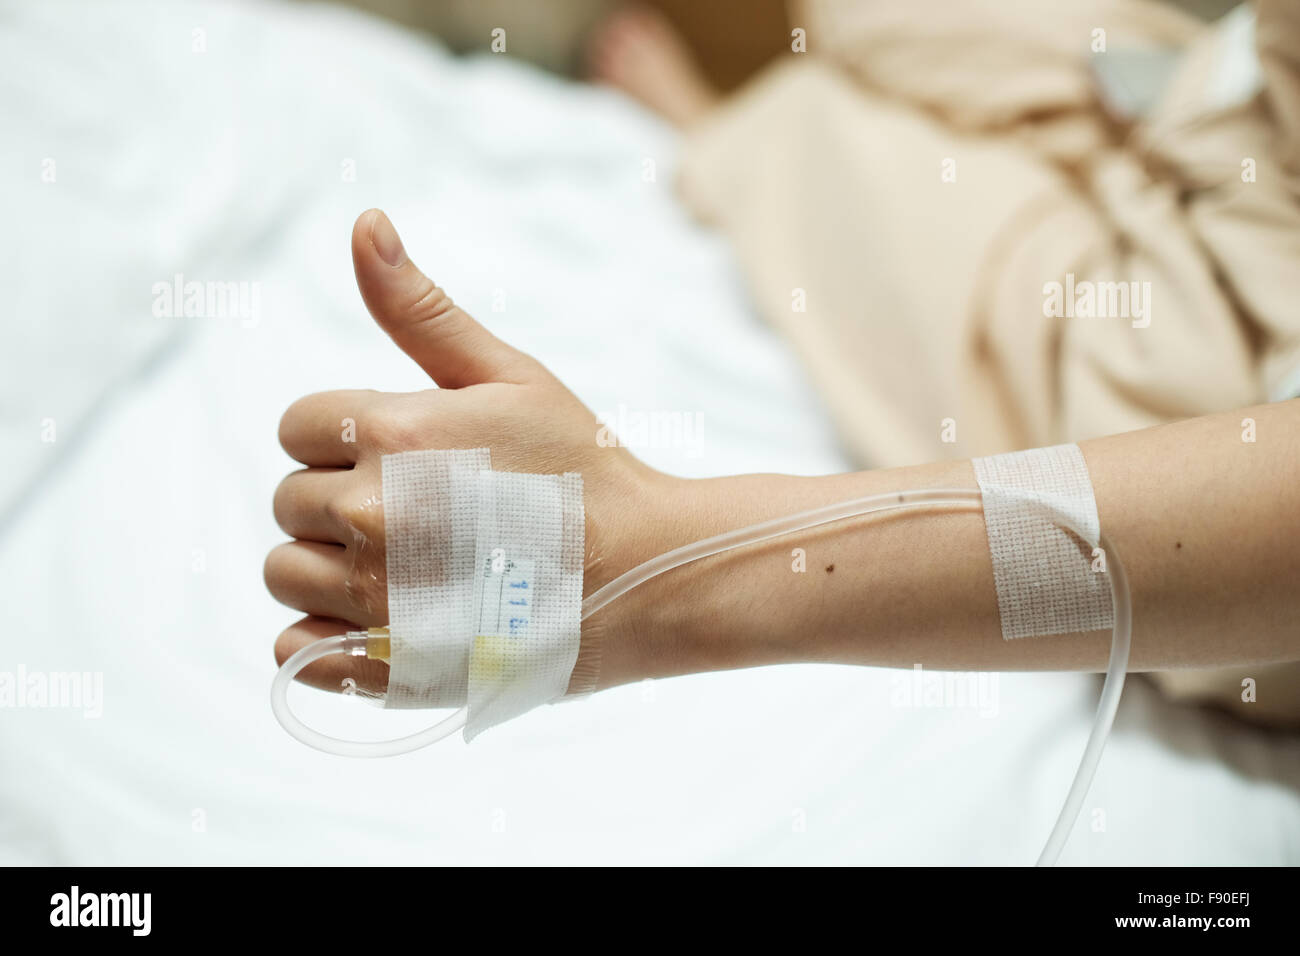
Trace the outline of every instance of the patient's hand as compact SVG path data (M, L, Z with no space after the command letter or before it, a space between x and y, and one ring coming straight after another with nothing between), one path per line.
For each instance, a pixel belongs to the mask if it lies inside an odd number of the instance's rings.
M647 468L622 447L602 447L596 440L598 425L591 412L535 359L503 343L463 311L407 258L396 232L383 212L371 210L357 219L351 240L358 287L373 317L438 386L414 393L339 391L314 394L295 402L281 419L280 440L287 453L308 467L290 474L275 491L274 511L277 522L294 540L272 550L265 563L266 586L279 601L310 615L280 635L275 654L281 662L310 640L388 622L380 456L411 449L490 448L493 469L535 473L581 472L584 481L587 543L586 594L645 558L681 541L659 543L679 481ZM304 681L338 691L349 676L365 689L383 689L387 680L386 664L335 655L303 671Z

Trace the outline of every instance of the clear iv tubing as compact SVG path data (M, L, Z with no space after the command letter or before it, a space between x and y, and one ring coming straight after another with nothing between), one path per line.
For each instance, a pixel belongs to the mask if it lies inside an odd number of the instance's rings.
M633 568L589 595L582 603L582 621L645 581L688 563L720 553L847 518L887 511L948 505L969 510L982 508L982 493L975 489L927 489L888 493L853 499L748 526L674 549ZM1117 710L1127 670L1131 638L1131 607L1126 572L1103 533L1096 544L1102 549L1111 586L1114 627L1107 670L1091 732L1062 809L1038 859L1039 867L1055 864L1081 808L1097 768ZM284 729L301 742L321 751L352 757L381 757L406 753L441 740L465 726L467 707L424 730L402 738L373 742L349 741L327 736L301 723L288 707L287 692L297 674L312 662L336 653L364 656L368 639L361 633L327 638L304 647L288 659L274 678L271 694L272 710ZM1025 503L1087 542L1087 536L1064 514L1041 503Z

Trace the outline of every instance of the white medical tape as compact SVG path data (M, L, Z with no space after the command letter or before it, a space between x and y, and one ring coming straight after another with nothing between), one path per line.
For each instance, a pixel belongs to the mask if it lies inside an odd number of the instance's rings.
M1070 444L973 459L975 474L980 488L1004 639L1105 630L1113 626L1113 609L1103 555L1098 551L1100 528L1094 492L1083 455L1077 445ZM1048 514L1049 510L1068 516L1085 540L1059 527Z
M488 449L415 451L382 457L391 652L387 708L469 706L464 734L467 742L487 728L564 696L579 651L585 544L582 479L579 474L539 475L491 471Z
M480 619L469 667L469 714L463 737L469 742L485 729L564 696L579 652L585 533L581 475L540 475L484 471L479 480L479 516L475 595Z
M458 707L467 704L469 656L478 623L472 610L478 514L478 476L491 467L488 449L467 450L424 450L384 456L381 460L385 524L386 564L391 652L386 708Z

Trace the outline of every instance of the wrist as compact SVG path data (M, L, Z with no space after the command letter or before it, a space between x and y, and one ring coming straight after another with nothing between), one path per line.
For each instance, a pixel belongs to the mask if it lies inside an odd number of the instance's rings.
M781 650L770 645L748 617L753 609L740 582L753 576L747 563L754 555L721 554L687 564L646 581L591 616L584 624L579 668L589 672L593 659L600 658L593 689L602 689L639 680L784 660ZM770 474L695 480L656 474L629 497L618 545L588 577L587 594L642 562L687 544L796 509L784 505L783 485L795 480Z

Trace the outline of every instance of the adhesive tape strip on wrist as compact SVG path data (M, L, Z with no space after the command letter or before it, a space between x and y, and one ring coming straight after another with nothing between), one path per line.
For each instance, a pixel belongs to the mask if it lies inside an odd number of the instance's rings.
M391 648L389 687L385 705L392 708L469 706L464 735L467 742L491 726L564 696L578 655L585 552L585 522L581 475L537 475L491 471L488 449L415 451L382 457Z
M973 464L981 495L1004 639L1106 630L1114 624L1109 582L1099 547L1100 526L1093 486L1079 446L1070 444L974 459ZM1060 527L1051 514L1064 515L1085 539Z

